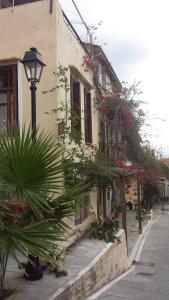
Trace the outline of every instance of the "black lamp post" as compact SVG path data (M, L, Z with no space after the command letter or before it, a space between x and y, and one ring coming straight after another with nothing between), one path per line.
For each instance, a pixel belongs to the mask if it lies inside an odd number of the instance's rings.
M32 140L35 141L36 141L36 91L37 89L36 84L39 83L41 76L43 68L45 65L42 60L41 55L37 50L37 49L33 47L28 51L26 51L24 57L21 61L23 63L27 79L31 84L30 86L31 94L31 112L32 132Z
M28 82L32 83L31 84L30 86L31 94L31 112L32 132L32 141L36 143L36 91L37 89L36 84L39 83L41 76L43 68L45 65L42 60L41 55L37 50L37 49L32 47L29 51L26 51L24 57L21 61L24 66L25 71ZM28 256L28 262L25 269L25 273L24 275L27 279L32 280L37 280L42 278L43 277L43 273L38 256L33 256L33 255L29 253Z

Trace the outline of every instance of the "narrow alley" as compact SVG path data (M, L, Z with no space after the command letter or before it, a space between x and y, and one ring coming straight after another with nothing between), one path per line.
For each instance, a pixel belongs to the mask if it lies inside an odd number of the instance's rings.
M169 44L167 28L169 5L169 1L142 1L128 0L124 1L68 0L0 0L0 19L1 35L0 58L0 300L152 300L169 300L169 141L168 137L169 119L169 102L166 95L166 88L168 81L169 60L168 55Z
M169 229L169 215L167 211L166 211L155 218L150 232L145 242L139 259L136 263L132 268L133 270L115 284L114 285L112 281L111 287L106 290L102 293L101 290L94 295L88 298L88 300L100 299L101 300L165 300L169 300Z

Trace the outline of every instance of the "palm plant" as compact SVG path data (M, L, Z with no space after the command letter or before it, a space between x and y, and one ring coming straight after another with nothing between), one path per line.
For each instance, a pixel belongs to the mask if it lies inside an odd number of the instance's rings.
M27 252L34 256L38 256L42 259L52 263L56 263L51 254L58 250L57 240L63 239L64 234L68 227L65 221L65 217L70 217L76 209L79 198L83 195L82 190L82 185L79 184L68 189L64 185L64 170L65 166L62 161L61 156L62 150L50 135L44 132L37 132L37 140L35 144L32 141L31 131L23 129L21 137L17 132L13 139L3 135L0 136L0 270L1 288L3 288L6 269L9 255L11 256L19 263L18 252L27 257Z

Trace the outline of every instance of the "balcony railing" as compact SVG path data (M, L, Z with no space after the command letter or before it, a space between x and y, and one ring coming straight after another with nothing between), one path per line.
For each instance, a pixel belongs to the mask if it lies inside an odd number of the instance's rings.
M0 0L0 9L2 9L15 6L20 5L26 4L39 1L43 1L41 0Z
M125 143L118 143L108 142L110 143L101 142L100 145L100 151L106 154L110 159L115 160L123 160L123 161L127 160L128 156L128 145Z
M125 143L112 143L111 145L110 143L109 150L109 154L112 159L117 160L124 160L124 162L127 158L127 144Z

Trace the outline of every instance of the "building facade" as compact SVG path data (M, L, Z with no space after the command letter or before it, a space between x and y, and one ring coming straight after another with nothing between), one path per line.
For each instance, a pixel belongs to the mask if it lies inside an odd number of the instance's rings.
M95 102L96 96L96 90L94 84L94 72L90 69L86 72L84 65L84 58L88 53L90 46L83 43L59 5L58 1L44 0L0 0L0 20L1 32L0 67L0 128L7 131L11 124L17 123L21 129L23 125L29 126L31 119L31 109L30 92L29 87L21 60L28 49L35 46L41 54L46 65L43 72L42 77L37 90L37 125L41 128L53 134L56 138L63 133L65 124L63 123L64 115L59 109L65 102L69 112L74 111L78 117L75 124L71 120L67 120L68 124L73 129L80 133L87 152L96 151L104 152L110 159L125 159L125 144L122 140L122 136L114 131L111 122L100 122L100 113L96 108ZM89 197L82 203L80 211L69 222L75 235L80 235L95 217L101 214L105 217L111 215L111 205L113 198L113 185L111 186L94 188ZM113 89L120 89L121 85L114 71L101 48L98 46L92 46L98 51L97 60L97 65L99 76L99 81L102 91L113 93ZM65 68L65 77L67 81L67 92L61 85L58 89L58 71ZM58 112L55 114L50 114L54 109Z

